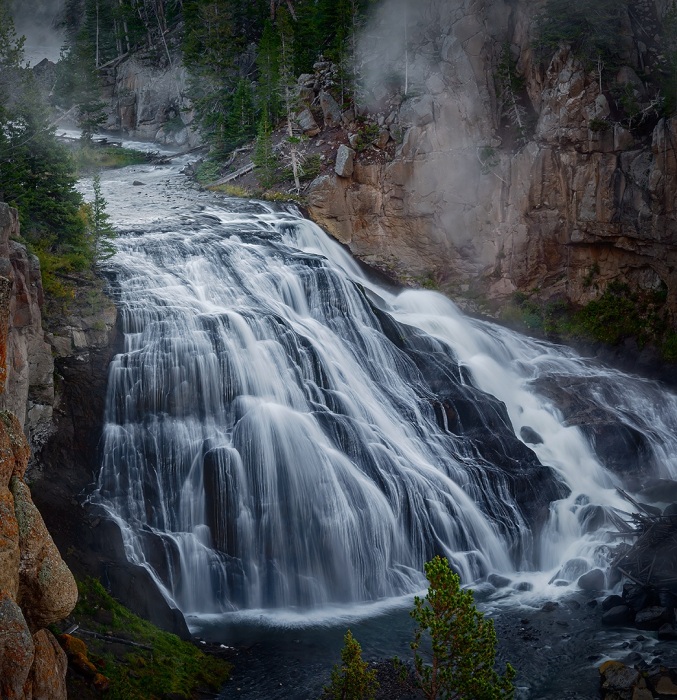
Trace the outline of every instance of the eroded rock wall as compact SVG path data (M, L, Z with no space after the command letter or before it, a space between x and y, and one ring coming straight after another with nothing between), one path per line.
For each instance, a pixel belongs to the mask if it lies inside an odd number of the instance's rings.
M66 657L55 639L45 627L66 617L76 604L78 593L74 578L61 557L32 499L30 490L24 478L31 451L21 419L6 409L0 413L0 696L3 700L26 699L62 700L66 698ZM0 374L0 398L5 406L12 406L28 423L36 396L53 396L53 389L46 393L45 356L44 348L40 343L39 268L22 247L9 239L18 233L17 211L0 202L0 360L4 360ZM31 354L37 349L37 358Z
M158 57L147 53L135 53L123 59L103 72L104 92L109 104L106 129L113 131L120 131L130 138L156 142L185 149L199 144L199 135L194 127L194 110L186 95L188 76L186 68L182 65L180 53L174 49L171 54L171 60L165 56Z
M410 92L395 112L403 137L392 158L366 165L358 154L351 177L324 175L312 184L309 196L309 215L359 257L409 281L430 280L457 299L470 298L499 303L517 291L538 290L542 298L561 297L580 305L599 295L609 281L618 280L643 290L667 289L668 307L675 318L677 307L677 118L659 120L646 134L635 135L615 121L607 89L600 92L598 76L573 58L566 46L556 53L546 68L534 59L532 48L533 18L542 3L489 0L428 0L408 17ZM524 145L505 142L496 87L496 69L506 40L526 86L528 133ZM646 76L655 69L656 51L641 41L629 15L619 39L626 63L614 82L629 85L641 101L648 101ZM371 83L371 110L379 111L387 101L388 72L402 73L403 60L388 64L388 56L370 48L374 63L383 67ZM655 33L662 4L633 0L632 11ZM379 35L395 37L400 30L392 31L392 4L384 3L384 13L372 29L371 46L379 46ZM602 123L603 131L589 128Z

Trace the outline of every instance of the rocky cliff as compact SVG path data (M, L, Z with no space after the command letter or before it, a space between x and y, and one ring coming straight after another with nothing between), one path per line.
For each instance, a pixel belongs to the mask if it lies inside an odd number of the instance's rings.
M61 557L33 501L25 477L30 451L24 430L42 441L48 429L53 394L51 354L41 334L40 311L41 291L39 267L22 246L9 238L18 233L18 219L16 211L0 203L0 399L5 407L11 407L18 415L4 409L0 415L0 697L6 700L24 698L59 700L66 697L66 656L46 627L68 615L76 603L78 593L74 578Z
M580 306L600 296L610 281L625 283L635 290L658 293L675 322L677 311L677 118L647 118L638 126L641 110L650 110L660 53L659 30L666 3L632 0L618 41L625 64L601 81L597 70L585 65L564 45L546 60L536 60L532 47L535 14L544 3L496 0L428 0L395 22L392 4L385 4L368 37L363 63L372 87L367 100L370 114L400 142L381 158L374 156L375 145L356 155L352 173L323 175L313 183L308 197L310 215L359 257L390 272L401 280L434 285L471 307L487 312L518 292L537 292L540 299L561 298ZM516 72L522 77L523 139L517 140L505 123L496 72L507 45ZM633 99L638 114L635 127L619 116L618 95L610 92L608 85L618 86ZM406 78L404 52L393 48L404 31L407 24ZM347 118L346 143L363 127Z
M192 105L186 96L188 73L182 62L178 44L178 34L165 36L165 52L158 56L156 51L137 52L128 55L101 70L104 95L108 104L107 121L104 128L111 131L120 131L130 138L149 141L182 148L193 147L199 143L199 135L193 127L194 115Z

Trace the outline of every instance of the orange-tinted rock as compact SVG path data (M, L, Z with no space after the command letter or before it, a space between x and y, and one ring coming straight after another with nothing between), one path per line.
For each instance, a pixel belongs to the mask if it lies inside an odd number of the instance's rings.
M92 682L96 690L100 692L104 692L110 690L110 681L107 677L100 673L97 673Z
M69 634L61 634L58 638L58 642L67 654L74 654L78 653L87 656L88 650L84 641Z
M19 542L21 555L19 571L19 601L30 627L35 630L62 619L70 613L76 604L78 595L77 587L72 574L61 557L43 522L39 512L33 503L27 485L16 477L12 477L10 484L15 503L15 511L19 529Z
M5 487L0 486L0 595L5 594L15 601L17 597L19 584L19 563L20 559L18 527L14 513L14 500L10 491Z
M0 699L5 700L18 700L24 698L24 687L29 675L34 656L34 643L21 609L12 599L5 595L0 597L0 645Z
M95 678L98 673L96 666L90 661L85 653L78 652L68 653L68 660L72 668L85 677L91 679Z
M30 449L21 425L15 414L4 411L0 413L0 420L4 426L3 434L9 442L10 447L14 461L12 475L22 478L24 476L30 455Z
M32 700L65 700L67 694L66 683L67 661L66 655L52 634L47 630L42 629L33 636L35 652L34 660L26 686L26 697Z

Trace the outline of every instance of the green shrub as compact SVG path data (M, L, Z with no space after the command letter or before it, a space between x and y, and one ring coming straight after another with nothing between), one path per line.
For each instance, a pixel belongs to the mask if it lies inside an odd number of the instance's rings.
M362 651L360 646L349 629L344 638L344 646L341 653L341 665L336 665L332 672L330 685L324 688L323 698L327 700L373 700L379 687L376 677L376 671L369 669L369 664L362 660Z
M414 668L419 687L427 700L435 700L439 698L464 698L476 700L510 700L514 694L513 678L516 672L508 663L502 676L494 670L497 641L493 621L477 610L474 604L472 591L461 589L459 576L453 572L447 560L437 556L424 566L429 583L428 592L424 598L416 597L414 608L411 615L417 624L414 640L411 645L414 652ZM429 664L419 652L424 636L429 639L433 646Z

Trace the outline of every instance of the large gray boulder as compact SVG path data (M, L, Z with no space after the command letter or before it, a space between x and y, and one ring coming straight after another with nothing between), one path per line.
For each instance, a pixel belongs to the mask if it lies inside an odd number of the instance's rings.
M335 167L336 174L345 178L351 177L353 172L354 164L355 151L347 146L341 145L337 152Z

